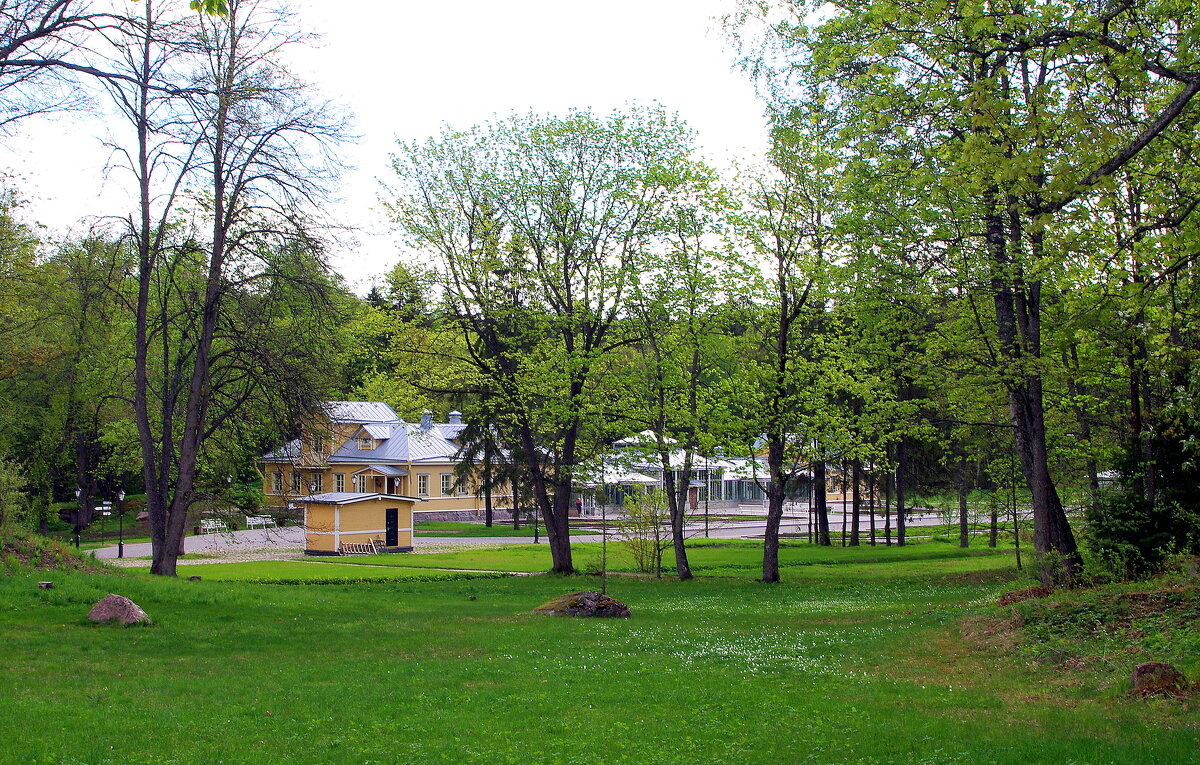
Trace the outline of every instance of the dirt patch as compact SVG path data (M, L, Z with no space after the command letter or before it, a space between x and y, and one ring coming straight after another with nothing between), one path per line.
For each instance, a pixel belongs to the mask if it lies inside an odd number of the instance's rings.
M1000 596L997 604L1003 607L1028 600L1044 598L1053 593L1053 588L1045 586L1035 586L1026 589L1005 593Z

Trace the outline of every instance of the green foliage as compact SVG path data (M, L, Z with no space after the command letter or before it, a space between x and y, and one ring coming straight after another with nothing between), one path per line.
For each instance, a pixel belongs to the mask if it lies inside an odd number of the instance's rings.
M1136 492L1125 490L1108 492L1088 508L1085 542L1094 559L1089 562L1092 573L1121 580L1142 578L1157 573L1164 560L1172 551L1172 534L1170 513L1160 505L1156 507Z
M6 532L13 527L21 525L27 518L27 499L24 491L26 480L24 467L20 463L0 455L0 530Z
M616 521L621 542L629 551L638 571L661 577L664 553L672 547L673 541L670 530L670 514L667 497L662 490L657 489L649 491L633 493L627 497L624 506L625 515Z

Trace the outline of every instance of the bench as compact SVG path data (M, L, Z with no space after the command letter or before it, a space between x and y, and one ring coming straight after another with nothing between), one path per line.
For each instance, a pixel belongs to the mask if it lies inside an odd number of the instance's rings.
M265 515L249 516L246 516L246 528L250 529L257 526L262 528L275 527L277 524L272 516Z
M228 527L224 521L217 519L201 519L199 525L201 534L217 533L228 531Z

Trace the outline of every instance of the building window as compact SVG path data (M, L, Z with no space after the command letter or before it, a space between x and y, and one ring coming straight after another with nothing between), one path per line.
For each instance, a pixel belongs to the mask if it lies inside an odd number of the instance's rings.
M341 473L334 473L334 492L345 492L345 475Z
M366 475L354 475L353 477L354 491L361 493L366 493Z
M429 474L418 474L417 479L417 493L419 497L425 497L429 496Z
M375 442L373 438L369 437L361 437L357 438L358 450L374 450L375 446Z
M441 492L442 496L452 496L453 475L449 473L441 473Z
M310 473L309 482L309 491L314 494L323 492L323 474L314 472L315 473Z
M291 473L291 489L292 493L297 494L301 493L302 489L302 477L300 471L293 470Z
M310 440L310 449L313 454L321 456L325 456L328 451L328 441L324 435L313 435Z
M283 473L280 471L276 471L272 473L272 492L275 494L283 494Z

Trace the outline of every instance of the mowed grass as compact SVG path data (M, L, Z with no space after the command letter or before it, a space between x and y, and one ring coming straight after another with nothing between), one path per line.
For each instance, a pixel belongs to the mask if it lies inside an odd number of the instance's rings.
M631 605L631 620L573 620L534 616L529 609L562 592L599 586L595 577L520 577L423 581L404 579L347 585L286 585L216 580L212 572L199 582L128 576L32 572L0 577L0 729L6 732L1 762L128 763L290 762L673 763L1191 763L1200 749L1200 722L1194 709L1180 702L1128 700L1116 678L1125 668L1075 677L1006 649L966 639L960 624L1008 612L993 606L997 593L1015 587L1012 556L931 544L891 550L791 549L781 585L762 585L745 576L703 576L691 582L624 577L610 581L610 593ZM109 591L131 596L156 620L149 628L98 627L83 620L92 603ZM696 548L696 559L718 571L753 569L754 546L740 544ZM38 579L54 579L54 590L37 589ZM194 566L208 572L243 564ZM529 552L508 550L510 563ZM339 565L296 563L314 569Z

